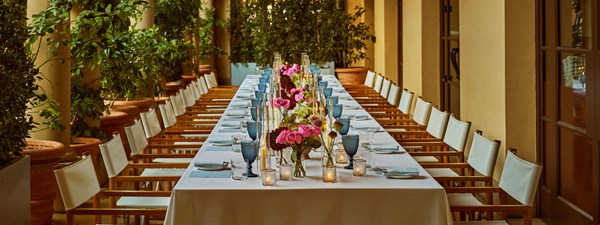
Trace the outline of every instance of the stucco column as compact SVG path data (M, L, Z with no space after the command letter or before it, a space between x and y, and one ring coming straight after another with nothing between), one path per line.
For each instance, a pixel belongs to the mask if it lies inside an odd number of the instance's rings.
M69 37L60 35L60 29L53 34L49 34L39 39L36 43L32 45L32 52L39 52L35 61L35 66L41 66L39 71L42 75L44 79L37 82L41 88L49 98L53 99L59 103L57 109L61 117L60 123L68 129L64 131L45 129L39 131L31 132L31 139L50 140L59 142L66 146L70 146L70 84L70 51L69 46L60 45L58 49L58 57L53 56L48 50L47 39L52 38L58 40ZM47 9L50 5L49 1L37 1L29 0L27 3L27 12L28 22L31 23L31 19L33 15ZM40 124L44 119L39 117L38 113L33 113L34 120Z
M145 0L148 2L148 6L144 10L142 16L141 21L138 21L135 27L139 29L144 28L149 28L153 27L154 23L154 16L155 12L156 0Z
M225 27L217 27L214 34L215 36L214 40L214 44L224 50L227 55L215 56L215 66L218 72L218 77L217 77L219 84L223 84L227 85L231 84L231 68L230 61L228 56L230 52L229 33ZM231 0L213 1L215 10L215 19L221 19L225 20L229 19L230 14L229 11Z

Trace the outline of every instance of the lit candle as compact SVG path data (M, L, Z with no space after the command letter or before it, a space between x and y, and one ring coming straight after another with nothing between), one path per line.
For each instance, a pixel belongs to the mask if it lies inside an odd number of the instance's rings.
M346 154L344 150L342 149L338 149L336 152L336 163L339 164L343 164L348 163L348 159Z
M276 183L275 170L271 169L264 169L266 170L262 170L262 182L263 186L274 186Z
M364 159L355 159L353 163L354 163L353 170L353 175L356 176L365 176L366 174L366 160Z
M332 183L337 181L337 177L336 168L335 166L324 166L323 169L323 181L328 183Z
M293 166L292 168L292 164L282 164L284 165L280 165L280 180L293 180L292 172Z

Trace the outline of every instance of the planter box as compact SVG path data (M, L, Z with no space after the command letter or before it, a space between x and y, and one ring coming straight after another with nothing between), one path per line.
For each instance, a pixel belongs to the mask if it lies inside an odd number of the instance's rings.
M233 86L237 86L241 85L241 84L246 77L248 75L253 74L257 74L257 67L256 63L252 63L250 62L245 65L241 63L231 63L231 85Z
M29 156L24 156L6 167L0 169L0 199L3 201L0 204L0 217L1 218L0 224L30 224L30 160Z

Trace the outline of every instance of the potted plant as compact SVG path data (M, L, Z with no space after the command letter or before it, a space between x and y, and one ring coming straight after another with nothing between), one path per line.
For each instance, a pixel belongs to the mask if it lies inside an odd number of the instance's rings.
M43 78L38 69L34 65L34 58L38 55L31 52L26 42L30 36L26 22L26 4L22 2L10 2L2 1L0 5L0 40L3 40L0 55L0 82L11 85L11 89L0 96L0 101L2 116L0 116L0 165L0 178L17 178L18 180L8 180L9 185L2 185L0 193L11 195L0 197L3 201L7 201L10 208L3 208L0 214L9 213L1 218L7 219L9 224L50 224L53 212L53 203L56 196L56 185L52 169L58 162L65 152L64 146L60 143L51 141L27 140L30 131L38 125L33 120L30 113L35 113L33 109L40 106L45 107L52 107L52 102L44 93L36 82ZM58 121L58 115L55 110L48 108L38 111L42 117L51 117L51 121ZM12 176L5 176L6 170L16 173ZM26 173L15 177L20 171ZM14 166L24 166L16 170ZM35 183L30 183L29 179L35 180ZM30 158L21 157L22 153ZM27 201L24 205L22 201Z
M363 59L367 59L365 49L366 51L366 42L369 41L375 42L376 38L369 31L370 27L363 22L357 22L361 16L365 13L365 9L357 6L353 15L347 14L344 12L333 17L338 19L332 23L334 24L338 24L338 32L336 32L330 40L336 40L333 44L333 49L336 49L336 55L334 59L336 66L335 73L342 84L361 84L363 83L369 68L363 67L351 67L352 64Z

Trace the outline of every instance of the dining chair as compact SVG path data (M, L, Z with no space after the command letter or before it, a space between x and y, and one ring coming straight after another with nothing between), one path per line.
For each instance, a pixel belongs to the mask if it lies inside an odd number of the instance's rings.
M529 162L518 157L514 149L507 152L506 158L498 187L451 187L445 188L447 195L451 211L455 212L476 213L483 212L489 215L483 216L480 213L477 219L486 218L486 221L455 221L454 224L461 225L477 224L488 225L509 225L506 221L507 213L512 212L517 212L523 214L523 225L532 225L532 216L533 212L532 205L534 201L537 188L542 169L542 166ZM481 202L473 195L477 193L482 193L497 194L499 200L498 203L490 202ZM493 220L494 216L490 214L495 212L500 212L502 220ZM521 204L508 204L508 195Z
M362 107L369 112L391 111L395 110L398 104L398 100L400 96L400 88L396 84L392 83L391 84L386 98L361 99L357 100Z
M381 109L374 108L370 108L367 106L364 107L374 118L379 119L377 118L394 119L410 119L410 113L414 96L414 93L407 90L408 89L403 89L399 102L397 107L389 108L379 108Z
M396 119L388 117L379 117L373 116L379 124L383 127L389 132L400 132L410 130L426 130L428 122L432 107L432 103L426 101L421 98L423 97L418 97L415 105L415 109L411 117L412 118L404 118ZM406 104L409 101L403 102L405 98L399 104L404 105L410 105L410 103ZM402 106L402 108L407 108L404 106Z
M389 93L391 84L391 80L385 78L382 85L381 89L380 93L379 91L381 97L385 99L387 98Z
M473 185L475 181L482 181L484 186L491 186L493 180L492 178L496 160L501 142L498 140L490 140L484 137L482 131L477 130L473 137L466 163L427 163L422 165L430 175L444 186L448 187L454 185L458 182L459 186ZM468 176L474 179L470 182L466 182L462 180L459 181L453 178L460 177L461 176ZM475 172L479 175L475 178Z
M93 163L89 154L84 154L81 160L65 166L61 165L56 167L54 171L55 176L62 201L66 210L67 225L74 224L74 217L77 215L92 215L96 216L95 223L101 223L100 215L121 216L126 215L143 216L146 220L144 224L148 224L148 218L153 215L158 217L166 215L166 207L154 207L153 203L160 202L168 204L171 193L168 191L133 191L101 190L98 183ZM101 197L118 198L121 203L117 207L113 206L109 207L101 207ZM87 203L91 198L93 203L91 207ZM145 204L131 204L133 203L147 203ZM128 221L128 216L123 219Z
M416 146L418 151L411 151L410 153L414 158L423 156L428 157L433 156L437 158L441 158L442 162L448 162L450 157L455 157L458 162L464 162L464 150L469 132L471 122L458 120L455 116L450 116L447 125L444 135L443 141L408 141L398 142L404 147L409 149ZM425 162L416 160L421 163L428 163L430 162Z

